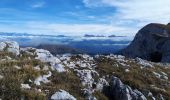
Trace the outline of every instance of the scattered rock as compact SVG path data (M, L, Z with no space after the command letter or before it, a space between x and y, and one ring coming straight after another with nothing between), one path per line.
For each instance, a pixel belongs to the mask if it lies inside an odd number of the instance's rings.
M96 86L96 90L101 91L102 91L105 86L109 86L109 83L103 78L99 78L97 83Z
M64 90L59 90L59 91L52 95L51 98L53 100L75 100L77 99Z
M97 100L95 96L94 98L93 94L92 96L93 90L89 89L83 89L85 98L85 100Z
M160 100L165 100L163 96L162 95L161 93L160 95Z
M53 68L51 69L55 69L59 72L63 72L67 71L65 70L63 65L60 64L61 61L56 57L53 56L49 51L41 49L36 49L36 52L35 52L37 56L36 59L38 59L42 61L43 62L49 62Z
M39 85L41 85L40 81L41 82L46 83L50 82L47 78L51 76L52 74L49 70L49 74L47 75L39 76L39 77L35 79L34 84Z
M147 96L151 98L153 99L151 100L156 100L156 99L150 91L149 91Z
M0 42L0 51L4 51L4 50L6 47L7 46L6 43L2 42Z
M66 71L64 67L66 67L64 65L60 64L55 64L54 63L53 68L59 72L65 72Z
M39 65L38 65L34 67L35 70L40 71L41 69Z
M93 70L89 70L85 69L86 70L76 70L77 72L78 77L79 76L83 86L87 86L86 85L90 87L92 87L92 85L94 82L93 76L97 75L98 77L98 73L97 72Z
M16 65L13 67L19 70L20 69L22 68Z
M29 84L21 84L21 88L24 89L30 89L31 87L30 88Z
M47 62L50 63L51 67L51 69L54 69L58 71L59 72L63 72L67 71L65 70L63 65L59 64L61 63L60 59L59 59L51 54L49 51L42 49L29 48L25 48L21 50L25 52L26 52L30 54L30 53L36 56L35 59L37 59L43 62ZM30 52L31 51L33 52Z
M43 70L47 71L48 69L49 71L49 67L45 65L43 68Z
M0 79L3 79L4 76L0 75Z
M129 69L125 69L125 72L130 72L130 70Z
M166 73L162 72L161 73L153 72L153 73L157 78L162 79L168 80L168 75Z
M159 73L155 72L152 73L158 78L161 78L161 75Z
M143 66L144 67L153 67L153 65L149 63L150 62L137 57L136 59L137 63Z
M1 42L0 45L0 51L2 51L7 50L5 51L10 52L16 55L19 55L20 54L19 45L17 42L13 41L8 41L4 42Z
M55 63L59 63L60 61L58 58L53 56L49 51L42 49L36 49L35 54L37 55L36 59L38 59L42 61L43 62L48 62Z

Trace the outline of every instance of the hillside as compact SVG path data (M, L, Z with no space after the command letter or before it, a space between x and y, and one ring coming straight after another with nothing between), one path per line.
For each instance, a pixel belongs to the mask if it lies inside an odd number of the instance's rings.
M147 99L152 100L156 99L163 100L169 100L170 94L170 64L155 63L146 61L139 58L133 59L126 58L120 55L97 55L93 57L85 54L73 55L61 55L53 56L49 51L41 49L29 48L20 48L16 42L11 42L1 42L0 45L0 97L3 100L10 99L35 100L33 99L44 100L50 99L55 100L67 99L74 100L85 100L83 99L92 100L132 100L145 100Z

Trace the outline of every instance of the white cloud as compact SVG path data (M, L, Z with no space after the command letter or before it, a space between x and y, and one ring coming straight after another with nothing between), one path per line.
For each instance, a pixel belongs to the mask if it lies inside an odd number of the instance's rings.
M92 8L93 7L113 7L117 9L115 10L117 11L113 12L113 16L105 16L104 20L105 19L111 22L111 24L75 24L71 25L65 24L50 24L48 27L56 32L71 33L97 33L111 34L109 33L114 34L112 33L127 35L135 35L136 32L145 25L149 23L162 23L166 24L166 23L170 22L170 1L168 0L83 0L83 1L87 8L88 7ZM93 16L89 16L89 18L93 18Z
M40 8L44 6L45 4L45 2L38 2L30 6L33 8Z
M170 22L170 1L168 0L83 0L84 3L86 7L91 7L89 8L96 7L112 7L116 8L116 12L112 12L116 14L113 17L113 22L118 23L121 21L121 25L122 24L126 25L128 21L129 22L137 22L136 25L137 26L141 27L144 25L152 22L157 23L162 23L166 24L166 23Z
M76 35L91 34L97 34L104 35L102 34L109 35L113 34L118 35L128 35L127 32L128 29L128 33L133 33L135 30L133 28L123 27L116 26L104 24L61 24L40 22L26 22L28 23L23 23L23 25L18 24L10 25L1 25L0 23L0 31L5 32L21 32L32 33L37 34L35 33L44 34L59 34L72 35ZM128 34L131 35L133 34Z

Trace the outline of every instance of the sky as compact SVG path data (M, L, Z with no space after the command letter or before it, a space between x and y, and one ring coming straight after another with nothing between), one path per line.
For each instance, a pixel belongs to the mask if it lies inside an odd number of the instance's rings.
M42 34L59 35L57 34L70 35L81 35L85 34L104 35L109 35L113 34L118 35L134 36L138 30L147 24L152 23L160 23L167 24L170 20L170 0L0 0L0 32L12 32L23 33Z

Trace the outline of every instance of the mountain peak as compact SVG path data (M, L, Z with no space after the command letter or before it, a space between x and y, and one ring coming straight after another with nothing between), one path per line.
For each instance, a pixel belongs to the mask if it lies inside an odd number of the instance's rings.
M162 37L169 37L170 32L170 28L169 25L167 25L156 23L151 23L145 26L140 30L139 31L138 33L147 34L145 35L150 34L151 34Z
M169 25L170 25L170 23L166 24Z
M137 57L139 57L147 60L159 62L170 62L170 56L168 52L170 51L170 46L169 48L170 42L170 28L169 24L167 25L155 23L152 23L145 26L140 30L139 31L136 35L134 39L130 45L122 51L123 53L123 55L134 58Z

